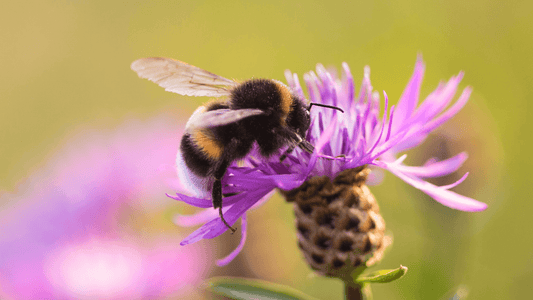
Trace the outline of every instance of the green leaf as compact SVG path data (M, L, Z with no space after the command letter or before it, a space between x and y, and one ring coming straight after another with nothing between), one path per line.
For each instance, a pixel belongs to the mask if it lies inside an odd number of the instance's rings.
M318 300L297 290L287 286L260 280L230 277L215 277L206 281L207 289L216 294L234 299L245 300L251 299L266 300L274 300L278 299L283 300L296 300L300 299L307 300Z
M382 270L375 272L360 275L354 280L356 284L362 285L366 283L386 283L391 282L400 278L407 273L408 268L404 266L400 266L400 267L396 269Z

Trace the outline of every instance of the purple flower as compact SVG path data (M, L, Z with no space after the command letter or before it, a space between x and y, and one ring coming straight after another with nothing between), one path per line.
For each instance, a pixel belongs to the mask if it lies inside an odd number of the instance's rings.
M379 93L372 91L369 66L365 67L363 81L358 95L356 95L352 76L346 62L342 66L342 78L338 78L321 65L316 66L318 70L304 75L310 101L341 107L346 113L331 109L316 109L311 111L311 125L307 133L307 140L316 147L313 155L296 148L282 163L277 156L263 158L254 150L244 161L244 165L232 164L223 180L223 193L239 193L224 199L224 217L230 225L242 216L242 237L240 246L223 260L219 261L220 265L226 264L238 254L246 237L246 211L264 202L271 191L277 188L288 190L296 188L311 177L326 175L333 179L340 171L366 165L387 170L444 205L456 209L466 211L482 211L487 205L449 190L463 181L468 173L455 183L439 187L425 181L424 178L444 176L457 170L467 158L466 153L460 153L453 157L442 161L430 159L422 166L408 166L403 164L406 155L396 157L399 153L414 147L423 142L430 132L452 117L466 104L471 92L470 86L464 89L456 102L450 105L463 76L462 72L441 84L418 106L419 94L425 66L419 56L414 72L397 105L389 107L388 97L384 91L384 111L381 117ZM182 241L183 245L218 236L227 230L215 211L211 208L195 216L178 216L177 223L181 225L192 225L205 224ZM198 207L207 208L212 207L211 199L201 199L179 194L174 198ZM294 93L305 99L303 91L296 74L286 71L286 78Z
M183 296L206 275L210 252L199 247L187 248L178 246L179 240L157 231L157 235L137 232L131 228L142 226L142 212L158 210L169 200L163 195L166 187L162 182L175 176L173 166L164 166L174 158L181 133L178 129L181 125L172 118L162 116L146 122L131 120L111 131L97 130L83 130L67 141L62 148L50 158L46 166L36 171L17 187L17 191L13 193L3 193L0 200L4 204L0 219L0 298L22 299L150 299ZM172 188L180 188L174 180ZM136 217L131 217L132 212L137 212Z

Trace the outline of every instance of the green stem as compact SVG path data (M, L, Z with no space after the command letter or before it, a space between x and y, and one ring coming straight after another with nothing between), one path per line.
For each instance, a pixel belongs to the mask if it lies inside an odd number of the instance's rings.
M347 282L345 282L345 300L363 300L364 298L363 299L362 287L353 283L353 281L351 284Z
M370 284L363 284L362 286L357 284L353 282L345 281L345 300L372 300L373 298L372 292L371 289Z

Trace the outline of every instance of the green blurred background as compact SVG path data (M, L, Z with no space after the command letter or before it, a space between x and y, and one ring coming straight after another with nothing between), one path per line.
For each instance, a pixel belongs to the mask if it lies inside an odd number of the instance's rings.
M533 25L533 4L525 1L353 1L270 1L266 2L208 1L11 1L4 3L0 15L0 87L0 189L10 191L33 170L39 168L68 134L87 124L111 128L121 123L127 115L149 116L165 110L177 110L185 118L206 99L181 97L167 92L154 84L140 79L128 67L133 60L151 55L176 58L229 78L265 77L284 80L283 71L288 68L300 75L314 68L317 63L339 67L342 61L348 62L359 87L365 65L371 66L374 90L385 90L393 102L398 99L413 70L417 53L422 53L427 66L422 92L424 98L442 81L464 69L466 75L460 87L473 86L474 92L467 106L450 122L441 128L420 148L409 153L408 163L422 163L431 156L448 157L464 150L469 153L469 159L459 172L435 183L448 184L469 170L471 176L455 191L487 203L488 210L477 213L465 213L446 208L388 173L383 184L373 188L389 230L394 234L394 245L379 268L395 268L401 264L409 267L408 275L395 283L373 286L375 299L440 299L460 285L467 286L471 299L521 299L530 294L533 277L532 227L527 225L533 208L529 170L532 165L529 152L532 145L527 121L533 89ZM342 285L337 281L313 276L298 252L291 208L277 195L262 208L249 214L250 230L245 250L232 264L223 268L213 267L213 275L229 274L260 278L291 285L321 299L342 298ZM229 239L235 246L239 237L226 234L214 241L204 242L206 247L217 247ZM168 210L159 217L170 218L174 212L191 211L170 200Z

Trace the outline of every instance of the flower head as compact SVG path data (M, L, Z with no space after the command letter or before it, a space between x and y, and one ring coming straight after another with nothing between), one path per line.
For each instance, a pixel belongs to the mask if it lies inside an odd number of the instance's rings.
M223 179L223 193L237 193L224 199L224 217L232 225L240 216L243 223L241 245L219 264L227 263L239 253L246 236L245 231L246 211L263 202L273 189L293 190L312 177L325 175L332 179L342 171L368 165L387 170L444 205L456 209L466 211L478 211L486 209L486 204L448 190L463 181L468 173L455 183L439 187L427 182L424 178L444 176L457 170L467 158L466 152L442 161L431 159L422 166L408 166L402 163L407 155L396 156L401 152L414 147L423 142L430 132L452 117L466 104L471 92L470 86L464 89L456 102L450 105L463 76L462 72L441 84L419 105L420 88L425 68L423 61L419 57L412 76L396 106L389 106L388 95L384 92L384 108L381 114L379 93L373 92L370 80L370 68L365 66L363 83L357 96L352 75L346 63L342 64L342 77L338 78L321 65L317 65L317 71L303 75L310 101L343 108L344 113L331 109L311 110L311 123L306 138L316 148L312 154L297 149L288 155L282 163L277 155L264 159L254 150L240 166L234 162ZM178 224L187 225L207 223L183 240L182 246L206 238L213 238L228 230L213 210L207 210L196 216L178 217ZM179 194L174 198L198 207L212 207L211 200L195 198ZM296 74L287 71L285 75L294 93L305 99L304 93ZM280 156L285 149L280 149Z

